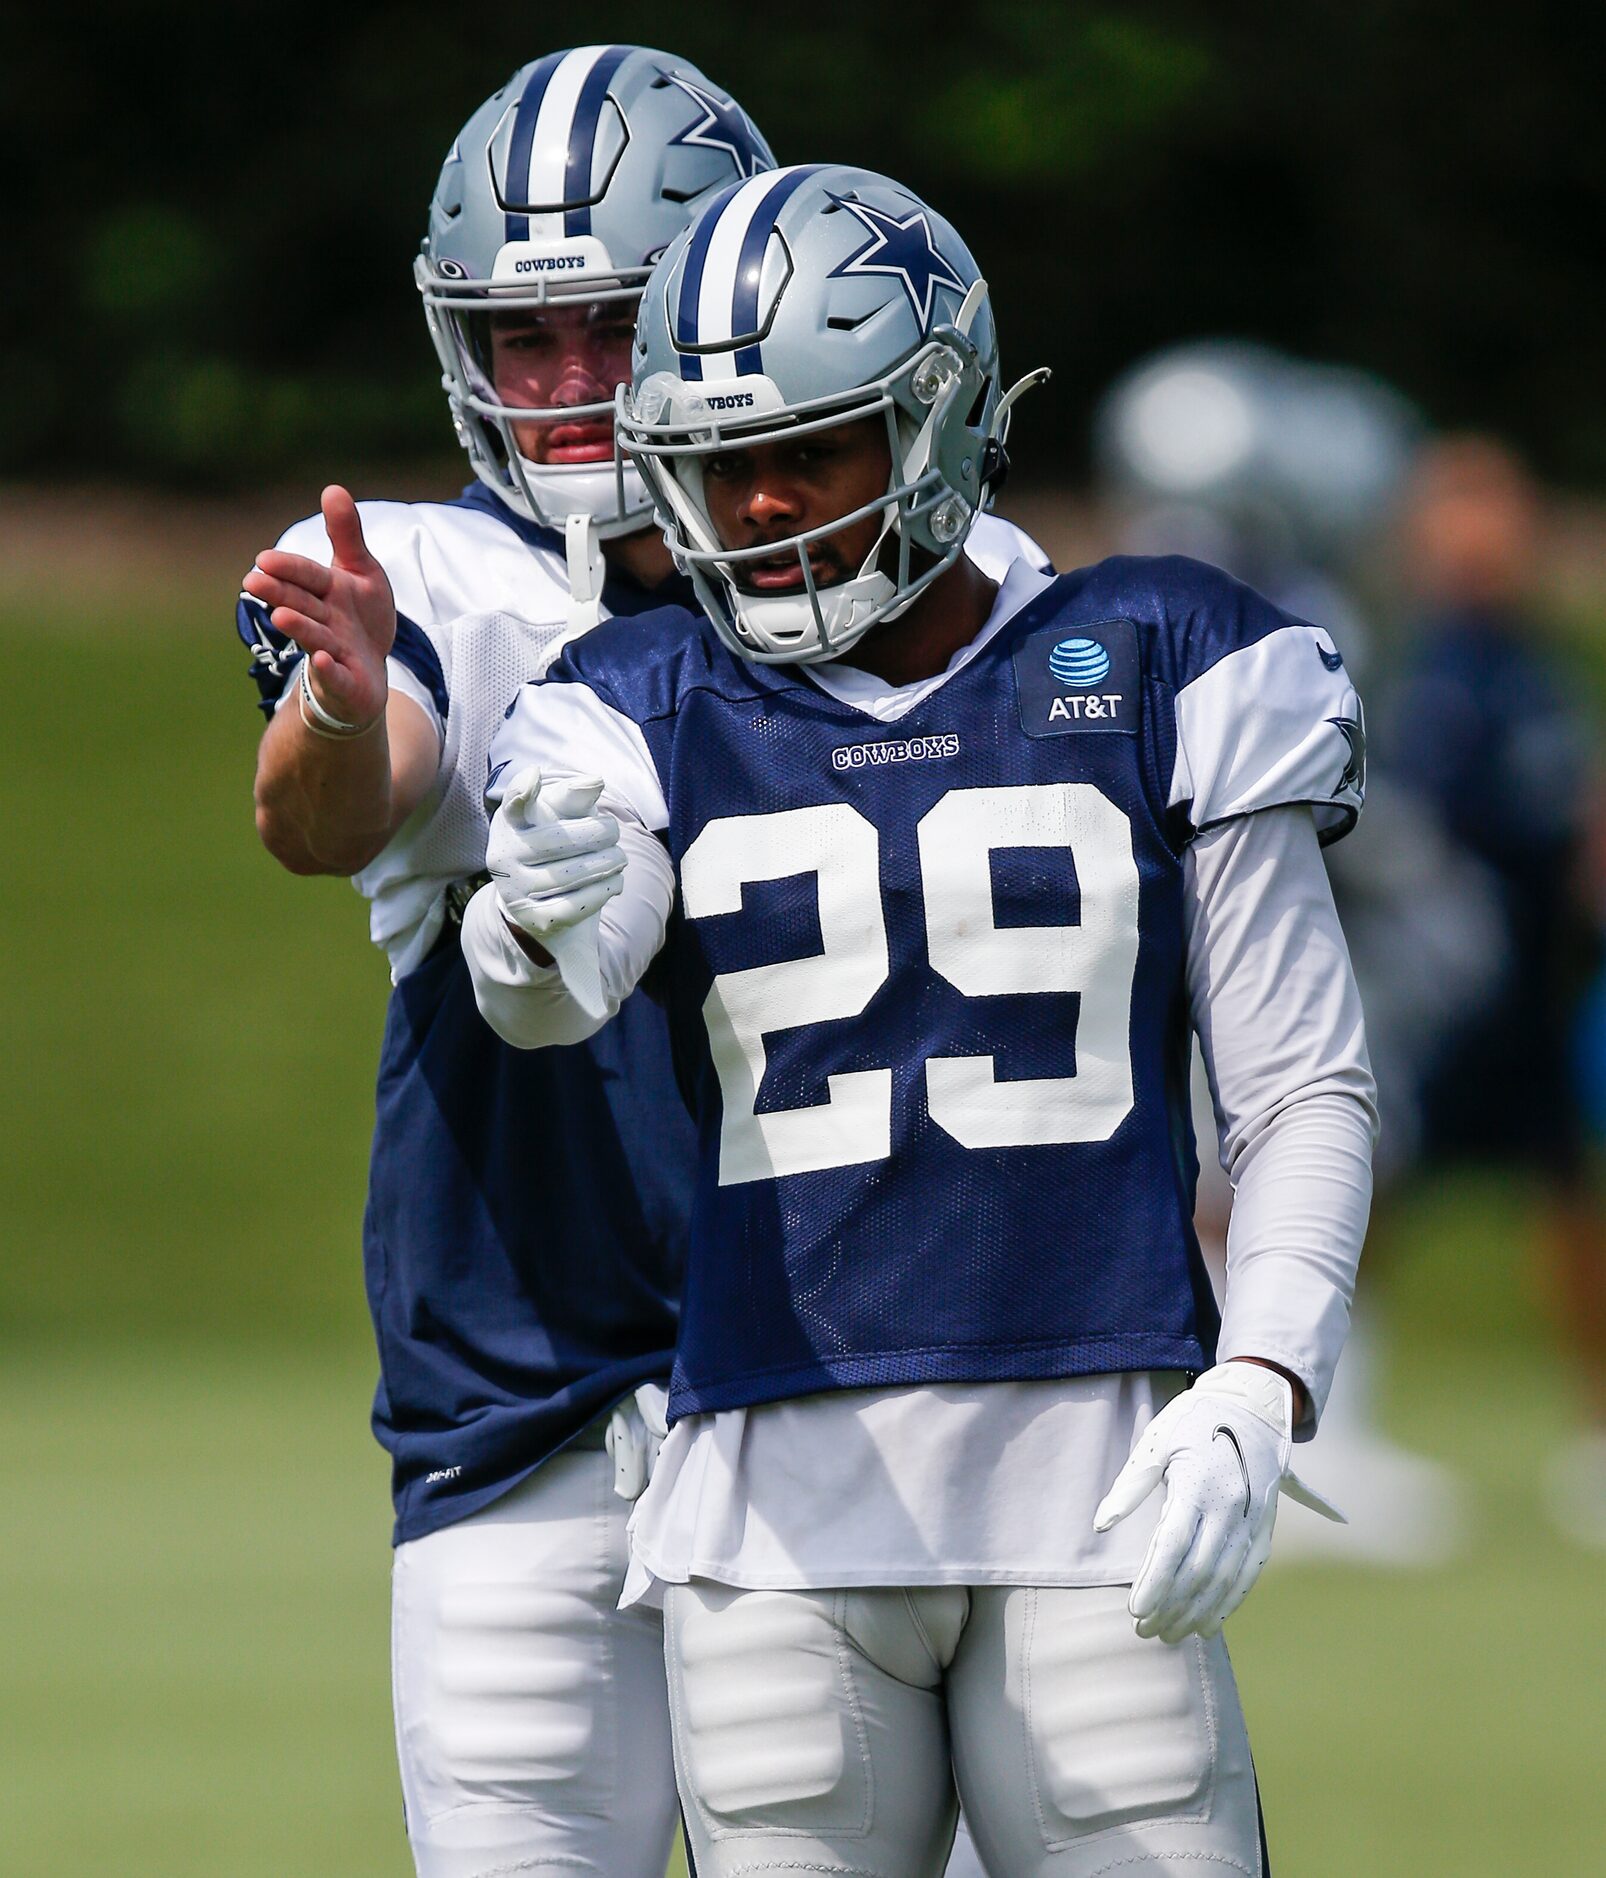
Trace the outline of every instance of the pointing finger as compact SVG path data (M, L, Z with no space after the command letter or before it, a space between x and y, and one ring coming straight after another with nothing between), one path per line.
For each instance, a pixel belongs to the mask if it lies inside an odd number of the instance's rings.
M327 595L332 585L332 570L317 560L276 549L265 549L256 556L256 567L265 576L295 585L320 598ZM243 584L250 590L252 575L248 574Z

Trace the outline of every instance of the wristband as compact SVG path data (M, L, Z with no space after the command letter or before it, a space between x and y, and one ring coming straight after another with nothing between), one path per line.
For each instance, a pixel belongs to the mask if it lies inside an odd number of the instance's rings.
M352 724L333 715L320 703L312 689L310 681L311 660L309 655L303 657L299 665L298 684L298 706L303 724L312 733L331 740L350 740L367 734L384 716L383 710L365 726Z

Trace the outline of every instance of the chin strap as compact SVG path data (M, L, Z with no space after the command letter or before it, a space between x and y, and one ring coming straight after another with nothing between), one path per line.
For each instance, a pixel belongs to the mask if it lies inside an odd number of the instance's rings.
M598 624L605 567L600 538L593 518L585 514L571 514L566 518L565 540L569 594L567 638L574 638Z

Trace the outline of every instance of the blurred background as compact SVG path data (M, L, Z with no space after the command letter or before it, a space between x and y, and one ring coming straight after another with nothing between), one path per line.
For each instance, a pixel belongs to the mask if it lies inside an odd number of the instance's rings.
M1599 1145L1606 1130L1606 843L1600 731L1606 700L1606 131L1599 96L1606 15L1548 4L1017 4L880 13L815 4L794 17L708 0L683 22L642 4L598 4L577 21L399 5L99 5L7 12L0 107L13 287L0 303L0 814L6 853L0 1010L0 1425L10 1481L0 1543L0 1871L396 1875L408 1869L388 1724L386 1463L365 1428L373 1372L357 1241L385 971L348 886L284 876L255 844L248 798L258 720L231 618L239 574L337 476L368 497L448 494L464 480L409 272L437 168L461 120L522 61L581 37L668 45L741 97L784 161L827 156L889 170L964 230L992 283L1009 371L1050 363L1054 384L1021 406L1007 511L1067 565L1119 548L1176 548L1220 561L1333 633L1368 697L1375 785L1363 832L1333 851L1333 874L1367 997L1387 1124L1357 1344L1307 1472L1356 1516L1336 1546L1290 1516L1270 1576L1233 1627L1278 1871L1286 1876L1600 1870L1606 1862L1606 1261ZM1227 1196L1206 1187L1201 1223L1219 1234Z

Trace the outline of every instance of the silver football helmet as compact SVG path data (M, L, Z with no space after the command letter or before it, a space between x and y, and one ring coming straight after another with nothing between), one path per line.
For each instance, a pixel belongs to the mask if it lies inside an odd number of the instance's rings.
M498 393L493 370L493 338L527 347L540 315L571 308L593 323L621 322L621 355L652 263L709 196L774 166L770 150L740 107L696 68L662 51L606 44L557 52L524 66L468 120L447 158L436 187L415 273L458 436L477 474L514 512L560 531L572 516L588 517L599 537L643 527L652 512L638 476L616 469L612 445L601 455L597 430L612 423L615 386L553 357L544 383L537 369L527 379L531 402L512 402ZM579 444L534 458L519 446L535 426L573 425Z
M877 623L893 617L958 559L972 523L1002 478L1010 405L1041 371L1001 395L994 321L976 263L951 225L905 188L885 177L849 166L805 165L777 170L726 189L671 246L650 279L638 316L632 386L620 390L617 435L650 489L667 539L720 635L740 655L759 662L811 662L838 658ZM704 466L714 455L879 416L886 428L892 473L885 494L826 525L760 546L732 549L718 540L704 496ZM833 585L816 583L810 545L879 513L882 525L857 572ZM792 552L802 565L799 589L766 595L743 588L742 568Z
M1380 522L1398 489L1419 423L1410 406L1379 379L1356 369L1297 360L1255 343L1207 339L1169 348L1130 368L1105 395L1095 422L1096 447L1105 483L1125 505L1163 523L1173 547L1186 546L1208 559L1228 558L1215 536L1250 545L1252 555L1335 559Z

